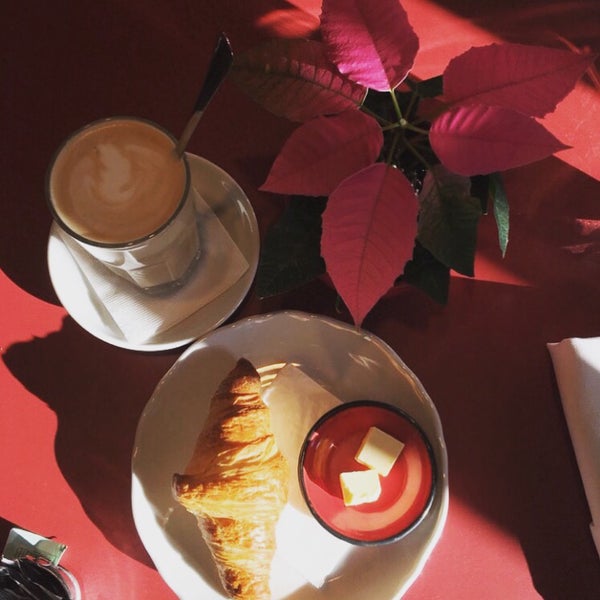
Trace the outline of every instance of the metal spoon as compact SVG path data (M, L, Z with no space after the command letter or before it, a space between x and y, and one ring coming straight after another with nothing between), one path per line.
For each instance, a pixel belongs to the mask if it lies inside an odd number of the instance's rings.
M193 112L184 129L175 149L177 156L181 157L208 104L227 74L231 66L233 59L233 54L229 40L225 34L221 33L219 37L206 75L198 97L194 106Z

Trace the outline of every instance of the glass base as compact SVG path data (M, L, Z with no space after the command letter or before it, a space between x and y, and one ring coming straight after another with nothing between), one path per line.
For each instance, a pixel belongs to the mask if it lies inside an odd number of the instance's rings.
M198 266L202 252L199 250L193 258L184 274L176 280L154 286L140 288L144 293L153 296L164 296L169 295L179 290L185 286L194 274Z

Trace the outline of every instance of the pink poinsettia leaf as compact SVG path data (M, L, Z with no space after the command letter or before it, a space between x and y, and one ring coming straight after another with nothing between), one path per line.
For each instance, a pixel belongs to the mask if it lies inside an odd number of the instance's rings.
M540 160L567 147L531 117L510 109L478 105L451 109L443 114L434 121L429 132L431 146L440 161L449 169L458 174L468 176L498 172Z
M331 60L338 66L339 70L353 80L367 87L380 91L392 90L404 80L412 67L419 47L419 40L408 20L405 10L397 0L324 0L322 5L321 30Z
M310 196L328 196L341 181L353 173L373 163L380 153L383 143L383 135L380 127L376 120L360 111L348 110L338 115L327 117L318 117L301 125L288 139L279 153L261 190L284 194L294 194Z
M417 229L418 204L416 195L410 183L400 171L383 163L374 163L344 180L330 196L322 219L321 253L332 281L351 314L355 324L360 325L367 314L376 303L392 286L395 280L402 272L406 263L412 256Z
M453 104L481 104L511 108L528 115L540 117L554 110L559 102L573 89L578 80L592 64L595 58L591 53L577 53L566 50L510 43L505 43L473 48L450 61L443 75L444 99Z
M265 108L275 114L294 121L303 122L319 115L334 114L350 109L358 109L365 98L367 91L365 87L350 80L339 72L337 68L326 56L324 44L315 40L291 39L273 39L235 57L230 76L251 97Z

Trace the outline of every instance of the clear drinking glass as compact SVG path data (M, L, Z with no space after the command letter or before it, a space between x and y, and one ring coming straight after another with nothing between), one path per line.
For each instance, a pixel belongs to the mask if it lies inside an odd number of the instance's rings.
M192 183L189 165L185 155L177 157L175 153L176 139L162 127L150 121L134 117L113 117L94 122L73 133L58 149L49 167L46 186L48 202L54 218L63 231L94 257L115 273L148 293L160 293L177 288L185 283L198 262L200 243L195 206L196 191Z

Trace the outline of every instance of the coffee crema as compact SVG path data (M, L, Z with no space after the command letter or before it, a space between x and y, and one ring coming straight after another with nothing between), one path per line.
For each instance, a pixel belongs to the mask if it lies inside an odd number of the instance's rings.
M174 152L175 143L169 135L146 121L124 118L117 118L97 122L81 130L68 140L58 153L49 176L49 194L55 213L69 229L86 240L101 244L125 244L151 235L169 221L180 205L186 192L186 165Z

